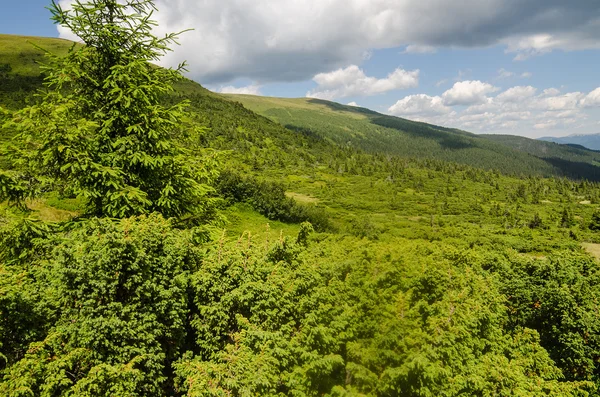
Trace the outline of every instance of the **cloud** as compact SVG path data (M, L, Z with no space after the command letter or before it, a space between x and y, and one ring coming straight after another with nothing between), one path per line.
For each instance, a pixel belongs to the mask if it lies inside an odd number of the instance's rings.
M531 72L524 72L518 75L514 72L509 71L503 68L502 68L498 70L498 74L497 79L505 79L519 77L517 78L526 79L530 78L533 76Z
M555 48L559 48L559 41L550 34L537 34L515 39L511 39L507 40L508 47L506 51L507 53L514 52L518 53L513 60L522 61L534 56L543 54L549 52Z
M512 77L516 76L514 72L511 72L503 68L502 68L498 70L498 77L499 79L503 79Z
M348 106L359 107L359 106L356 102L352 101L352 102L347 103Z
M570 50L596 49L600 48L598 29L600 22L600 17L596 14L594 18L590 20L579 28L572 31L551 33L538 33L521 36L515 36L502 40L507 46L506 53L516 53L514 61L523 61L535 56L542 55L558 49ZM549 13L553 12L550 9Z
M417 115L437 115L450 113L452 109L444 105L444 101L441 97L437 96L432 97L424 94L417 94L408 96L398 101L388 109L389 113L400 116Z
M435 53L438 51L435 47L427 45L408 45L402 53L405 54L430 54Z
M581 101L582 106L587 107L600 107L600 87L598 87L587 95Z
M560 94L560 90L559 90L555 88L547 88L549 89L544 89L540 97L551 97L556 96Z
M504 103L509 102L521 102L534 96L537 90L537 89L531 86L517 86L509 89L496 96L496 100Z
M502 44L519 59L559 49L568 50L600 47L600 9L596 0L509 0L466 0L460 1L430 0L417 3L407 0L204 0L155 0L159 11L152 16L158 21L157 35L191 28L195 30L180 35L181 46L162 59L162 64L173 66L184 60L188 60L191 77L205 84L224 84L239 78L247 78L260 84L272 81L302 81L322 72L362 62L364 51L417 45L411 48L472 48ZM61 0L61 5L69 4L74 0ZM62 37L69 35L63 28L60 32Z
M546 94L534 101L533 100L532 106L539 109L546 110L554 110L558 111L567 110L572 110L578 108L579 103L585 96L585 94L578 92L574 92L561 95L550 95L550 96Z
M551 129L555 128L558 124L558 122L556 121L550 121L546 122L535 123L533 127L538 130L542 130Z
M445 105L451 106L458 105L469 105L486 102L487 94L493 93L499 89L491 85L492 84L482 82L477 80L478 81L464 81L455 83L453 87L442 94L442 97Z
M257 85L248 85L250 86L240 87L229 86L221 87L218 91L219 93L232 94L241 94L261 96L262 94L260 90L261 87Z
M407 96L397 102L388 109L388 113L400 116L406 116L412 119L450 127L454 127L478 133L509 133L521 135L540 136L544 134L544 130L562 130L571 132L581 128L595 128L595 123L600 114L592 107L600 107L600 87L588 93L574 92L561 93L558 89L548 88L541 91L532 86L515 86L493 95L489 91L497 92L496 88L486 82L460 82L441 96L432 96L421 94ZM448 99L452 93L454 101L451 106ZM462 110L466 102L473 103Z
M307 97L326 99L330 100L352 96L371 96L395 90L417 87L419 82L419 70L408 71L398 68L391 73L385 78L379 79L367 76L362 69L355 65L352 65L346 68L337 70L327 73L321 73L314 76L313 80L317 83L317 87L306 94Z

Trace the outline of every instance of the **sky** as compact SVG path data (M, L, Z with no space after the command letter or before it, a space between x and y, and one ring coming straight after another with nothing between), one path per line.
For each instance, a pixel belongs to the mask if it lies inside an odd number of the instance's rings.
M479 133L511 134L532 137L600 133L600 0L202 0L155 0L158 10L153 17L158 23L156 35L193 29L179 36L180 45L160 60L163 66L175 66L185 60L188 64L188 76L213 91L285 97L314 97L368 108L383 113ZM46 0L1 0L0 33L31 35L77 39L68 31L51 23ZM60 0L67 9L72 0Z

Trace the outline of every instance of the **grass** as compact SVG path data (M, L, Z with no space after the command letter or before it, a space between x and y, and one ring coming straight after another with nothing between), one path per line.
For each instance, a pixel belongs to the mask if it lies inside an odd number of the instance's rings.
M594 243L582 243L582 246L586 252L587 252L592 256L597 259L600 260L600 244Z
M44 60L44 50L57 55L65 55L73 44L73 42L64 39L14 35L0 34L0 65L5 64L11 65L11 74L29 77L34 77L39 76L39 62Z

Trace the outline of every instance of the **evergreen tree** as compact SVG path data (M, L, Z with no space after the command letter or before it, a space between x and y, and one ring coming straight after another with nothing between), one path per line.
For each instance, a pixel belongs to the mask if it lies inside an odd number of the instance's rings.
M535 213L533 218L529 223L529 227L533 229L540 228L544 228L543 220L542 219L539 214L540 213Z
M155 23L150 19L155 8L152 0L90 0L84 2L77 0L69 11L53 1L51 8L54 22L68 28L80 38L85 45L73 45L65 58L48 54L47 63L41 67L45 75L44 91L39 93L39 103L17 113L11 125L18 133L12 157L22 174L12 180L26 181L32 195L35 187L45 183L54 188L70 190L86 199L89 213L97 216L124 217L157 211L168 217L191 213L204 214L209 208L209 185L214 176L212 162L207 157L195 163L190 162L190 156L184 157L184 149L174 140L183 141L191 129L184 121L186 102L181 102L169 107L163 106L160 100L173 90L173 84L181 79L182 64L176 69L159 68L149 63L159 59L176 39L176 33L159 38L151 34L151 30Z
M564 228L566 228L571 227L574 223L573 215L571 213L567 207L565 207L562 213L560 222L560 226Z
M592 218L588 226L590 230L597 231L599 231L600 229L600 212L596 211L595 211L592 216Z

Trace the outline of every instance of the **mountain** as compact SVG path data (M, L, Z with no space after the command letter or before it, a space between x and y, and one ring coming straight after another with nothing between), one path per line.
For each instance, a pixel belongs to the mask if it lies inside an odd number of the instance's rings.
M263 97L228 93L225 97L241 103L248 108L291 129L343 146L357 148L372 153L383 153L414 158L430 158L464 164L481 168L498 170L505 173L519 175L558 175L595 180L600 180L600 168L595 166L600 160L600 154L586 149L577 150L564 146L556 145L552 146L542 142L521 137L478 135L463 131L381 114L364 108L343 105L333 102L323 100L306 98L290 99Z
M582 146L589 149L596 150L600 150L600 133L595 134L577 135L572 135L564 137L542 137L537 139L544 141L552 142L561 144L578 145Z
M525 149L545 144L538 141L515 137L516 141L529 143L525 145L514 145L510 139L501 139L404 119L386 115L360 107L346 106L333 102L309 98L291 99L262 97L243 95L223 95L212 93L190 79L177 85L175 97L185 98L191 101L193 107L201 112L206 123L213 127L212 132L232 125L230 117L241 117L242 125L230 132L227 145L223 143L223 134L215 142L221 142L219 148L238 147L240 135L265 152L265 158L272 157L265 148L265 137L275 142L282 141L295 152L304 147L291 142L309 140L312 145L334 145L337 150L346 149L416 158L442 160L515 175L563 176L600 180L600 168L595 166L600 154L585 150L575 151L569 148L558 146L552 150L537 149L533 150ZM60 55L65 54L73 43L65 40L22 36L0 35L0 77L0 105L9 108L19 108L43 80L39 73L38 62L43 59L43 49ZM277 124L270 123L264 119L256 118L257 113ZM252 128L255 134L248 134Z

